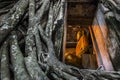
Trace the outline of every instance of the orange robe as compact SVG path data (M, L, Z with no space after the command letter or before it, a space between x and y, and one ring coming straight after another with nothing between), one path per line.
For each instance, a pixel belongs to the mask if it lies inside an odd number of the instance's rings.
M80 58L81 58L81 56L84 52L84 50L88 47L88 43L87 36L86 36L83 34L80 38L77 44L76 49L76 56Z

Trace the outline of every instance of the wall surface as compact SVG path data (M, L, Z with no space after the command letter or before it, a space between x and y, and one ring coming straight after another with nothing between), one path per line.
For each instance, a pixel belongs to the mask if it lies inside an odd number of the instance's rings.
M68 0L68 7L67 12L68 16L67 14L68 24L75 24L86 25L90 25L91 24L96 11L97 6L97 2L94 2L97 0Z

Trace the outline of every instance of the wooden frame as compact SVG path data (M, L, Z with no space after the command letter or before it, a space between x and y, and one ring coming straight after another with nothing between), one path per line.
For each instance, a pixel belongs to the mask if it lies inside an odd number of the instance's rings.
M91 32L92 38L93 43L95 52L97 56L95 57L97 57L98 65L99 66L103 65L106 71L113 71L114 69L111 61L110 58L107 47L106 42L107 44L106 40L108 36L107 34L108 30L106 24L102 13L100 9L98 8L96 15L93 22L93 25L90 27L89 28Z
M97 12L94 18L93 25L89 27L89 29L91 36L93 45L94 51L96 55L98 67L100 67L102 65L104 69L105 70L109 71L113 71L114 69L111 61L109 55L106 43L107 43L106 40L108 36L107 33L108 32L107 27L105 22L104 17L100 9L98 8ZM67 22L67 1L65 7L64 25L64 31L63 46L63 54L64 55L66 49L66 45L68 44L72 44L73 45L77 43L74 42L68 42L67 44L66 40L67 42L66 36L67 38L67 25L68 27ZM65 59L64 56L63 57L63 63Z

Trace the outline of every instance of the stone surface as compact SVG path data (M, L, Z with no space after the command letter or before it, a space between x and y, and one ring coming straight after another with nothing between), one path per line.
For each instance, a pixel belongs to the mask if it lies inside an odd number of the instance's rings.
M67 12L68 16L67 14L68 19L67 17L68 23L69 24L73 24L86 25L90 25L92 22L92 20L95 14L94 14L96 10L97 6L96 7L97 3L95 3L95 0L68 0L68 5Z
M84 69L96 69L97 67L96 55L94 54L83 54L82 57L82 65Z

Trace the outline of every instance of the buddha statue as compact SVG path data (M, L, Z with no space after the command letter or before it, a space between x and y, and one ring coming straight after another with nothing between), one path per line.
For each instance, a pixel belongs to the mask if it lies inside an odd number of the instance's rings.
M81 58L81 56L84 52L85 54L85 52L88 47L89 43L88 42L87 35L85 34L85 30L84 29L80 30L77 34L77 39L78 41L76 47L76 56L79 58Z

